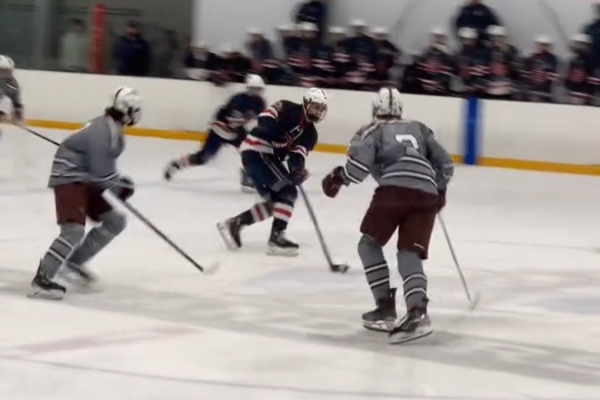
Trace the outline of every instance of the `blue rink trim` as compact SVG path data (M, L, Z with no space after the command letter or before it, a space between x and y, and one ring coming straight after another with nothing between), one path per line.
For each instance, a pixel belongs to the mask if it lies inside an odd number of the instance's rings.
M461 129L464 133L463 148L463 163L469 165L476 165L480 148L480 140L481 134L480 130L481 124L481 114L480 116L481 101L475 97L471 97L466 100L464 104L464 118Z

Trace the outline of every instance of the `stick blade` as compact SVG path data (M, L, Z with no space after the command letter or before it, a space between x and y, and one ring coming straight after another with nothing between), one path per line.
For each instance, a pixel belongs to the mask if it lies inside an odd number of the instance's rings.
M331 272L336 273L345 274L350 268L350 266L346 264L332 264L331 267Z
M215 262L211 264L204 268L203 273L203 274L208 275L213 275L218 271L220 267L220 263L219 262Z
M479 304L481 299L481 294L480 292L476 292L471 302L470 303L470 310L475 310Z

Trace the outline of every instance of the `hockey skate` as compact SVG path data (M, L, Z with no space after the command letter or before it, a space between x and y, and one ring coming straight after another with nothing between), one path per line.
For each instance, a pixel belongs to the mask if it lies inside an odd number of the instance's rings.
M180 162L178 160L174 160L169 163L166 167L163 174L164 178L166 181L170 181L173 177L181 168Z
M80 288L88 290L92 289L97 280L96 276L91 272L84 266L80 266L73 263L67 262L64 266L64 272L62 272L63 278L68 281L68 283L75 285Z
M377 302L377 308L362 315L363 322L363 326L367 329L382 332L390 332L394 327L395 322L397 318L396 306L395 302L396 288L390 288L389 297L381 299Z
M411 341L428 336L433 332L430 320L425 309L416 308L411 310L400 320L398 325L389 333L389 342L392 344L399 344Z
M241 169L240 174L240 181L241 189L243 193L253 193L256 191L253 183L244 169Z
M38 298L54 300L61 300L66 293L66 288L63 286L53 281L44 274L41 269L41 262L39 266L35 276L31 283L32 292L27 296L33 298Z
M267 255L278 256L293 257L298 256L299 252L299 245L289 240L285 236L285 232L281 231L272 231L268 244Z
M242 226L241 226L239 218L230 218L223 222L217 223L217 228L227 248L232 251L236 250L242 247L241 236L241 232Z

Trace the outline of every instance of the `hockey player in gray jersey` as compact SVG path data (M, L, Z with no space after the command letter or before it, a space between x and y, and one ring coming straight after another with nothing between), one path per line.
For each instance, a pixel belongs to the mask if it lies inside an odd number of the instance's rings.
M366 328L389 332L391 343L401 343L429 335L432 331L427 311L427 278L424 272L422 260L427 259L428 247L436 216L445 204L446 188L454 172L452 159L445 149L435 140L432 131L422 123L402 119L402 106L399 91L393 88L385 88L380 90L373 105L374 122L359 130L351 141L345 166L336 167L322 182L323 191L329 197L335 197L343 185L358 184L370 175L379 183L361 225L362 236L358 244L358 252L365 269L365 273L377 306L375 310L363 314L363 324ZM398 270L402 278L407 314L396 324L395 288L391 288L388 266L383 253L383 247L398 230L397 255Z
M54 190L55 205L60 234L53 242L41 261L32 283L33 291L32 296L38 296L59 299L63 296L67 289L53 280L61 266L65 266L67 272L74 274L83 285L91 283L94 279L91 273L85 268L85 264L124 230L126 223L125 216L114 210L102 195L105 190L111 190L118 197L124 201L133 195L134 185L131 179L121 175L117 169L116 161L125 148L124 127L136 124L141 116L141 98L133 88L121 87L111 97L110 102L103 115L92 120L62 142L54 156L48 186ZM85 234L86 217L98 224Z
M0 119L8 118L17 123L22 122L24 117L24 108L21 99L21 91L18 83L14 76L14 71L15 65L12 59L5 55L0 55L0 104L3 104L0 108ZM7 115L9 107L3 106L9 103L11 103L12 109L12 115Z

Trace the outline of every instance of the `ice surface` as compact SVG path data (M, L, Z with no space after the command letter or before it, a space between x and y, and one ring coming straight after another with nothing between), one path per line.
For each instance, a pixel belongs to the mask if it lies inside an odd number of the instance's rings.
M600 399L600 284L599 225L600 183L597 178L480 168L458 167L444 216L472 291L483 293L479 310L466 315L466 301L441 230L436 228L427 269L430 279L431 313L436 332L429 338L411 345L389 346L384 335L366 331L360 325L360 314L374 306L356 253L359 223L369 201L373 182L343 190L335 201L320 194L320 178L343 158L315 153L308 160L313 177L306 186L335 259L351 263L354 273L342 276L329 273L304 206L299 201L288 235L301 243L301 255L293 260L265 256L268 223L244 231L245 249L234 254L226 251L215 229L215 223L252 205L253 195L241 194L237 185L239 161L230 149L210 165L181 173L171 185L160 181L164 163L196 148L196 143L130 138L121 166L139 184L132 203L202 263L222 262L219 274L204 277L133 217L128 230L91 264L102 280L103 291L96 294L71 293L62 303L27 299L25 295L39 259L56 233L52 193L45 188L53 147L14 128L8 128L0 143L0 400L63 400L334 399L479 400L546 399ZM393 260L393 245L385 253Z

